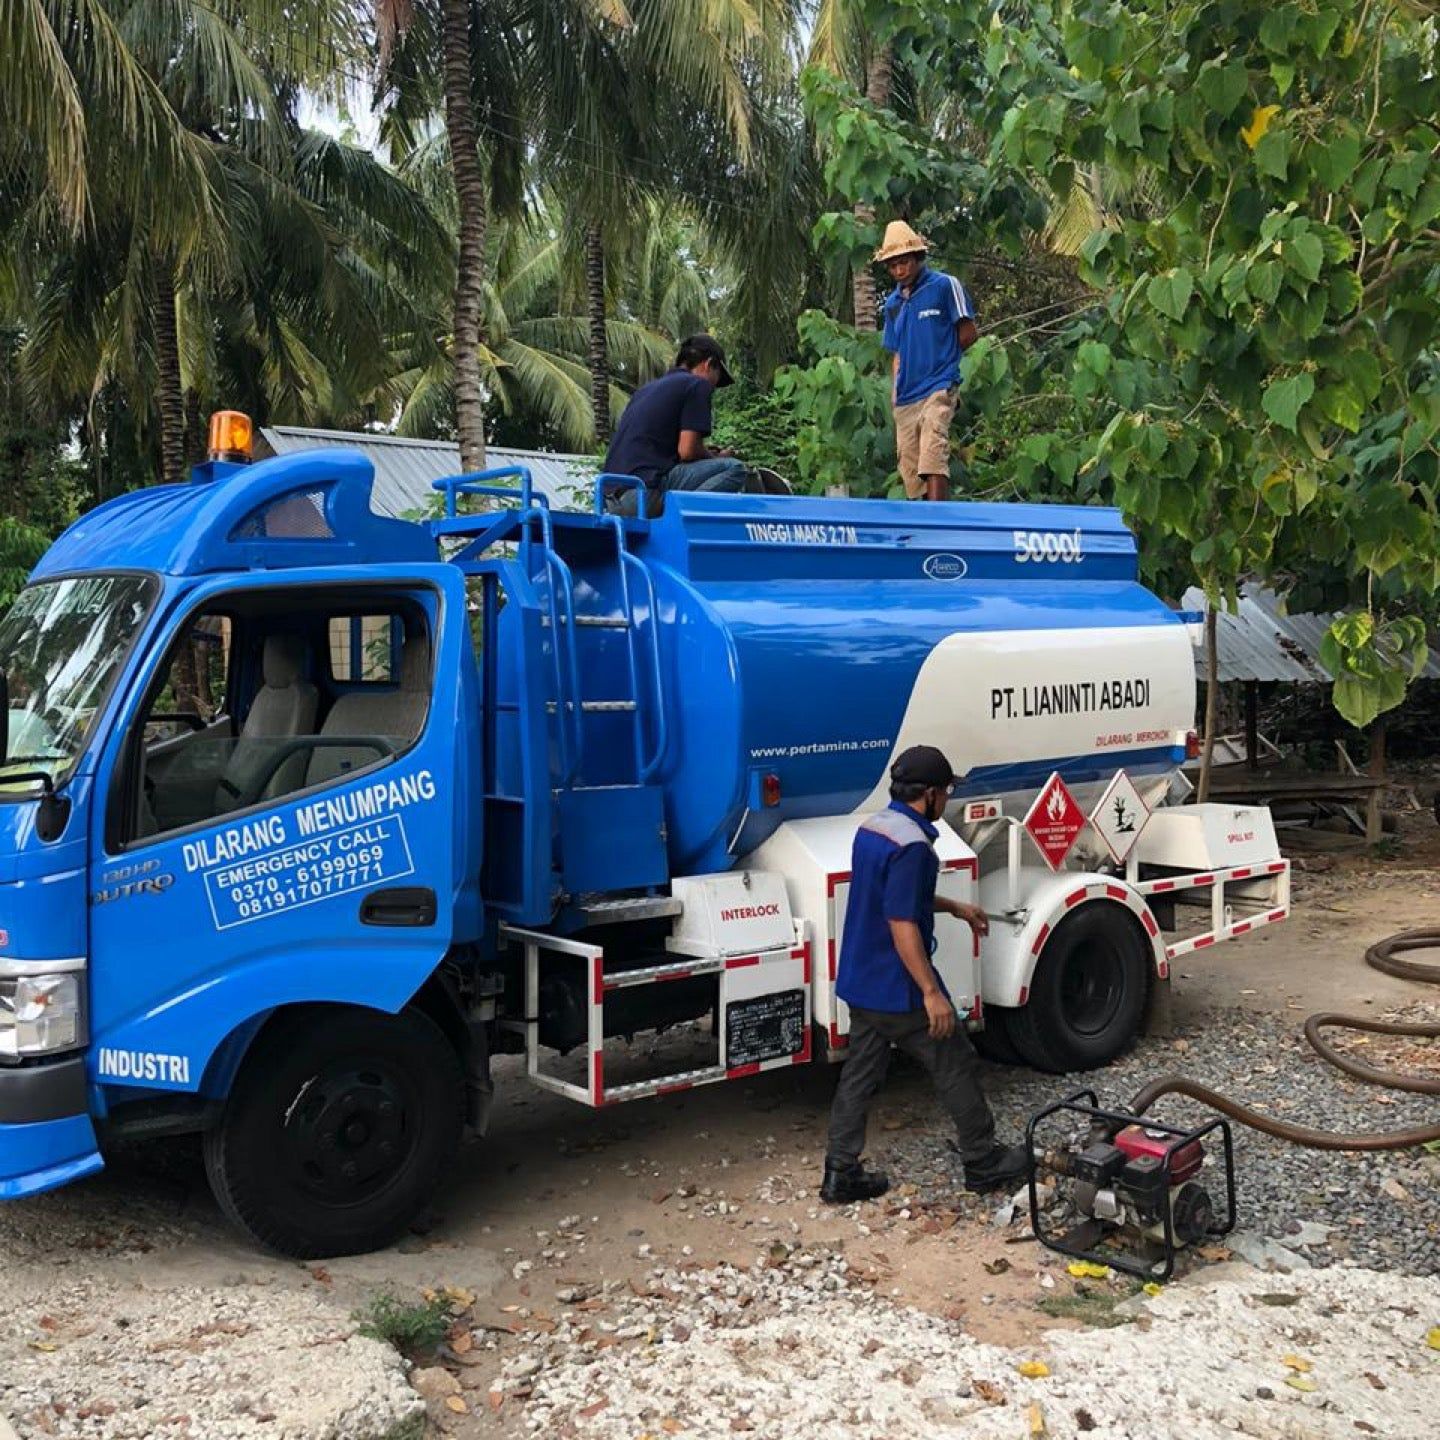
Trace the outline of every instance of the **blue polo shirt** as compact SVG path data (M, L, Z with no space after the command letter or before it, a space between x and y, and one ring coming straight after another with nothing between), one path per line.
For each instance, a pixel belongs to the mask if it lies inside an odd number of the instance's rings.
M852 848L852 874L837 972L837 995L850 1006L898 1014L923 1008L923 995L906 970L893 943L888 923L891 919L915 922L928 954L934 951L934 898L940 863L932 845L938 833L935 827L904 803L893 800L888 809L868 818L858 830Z
M678 447L681 430L692 430L705 437L712 431L712 386L708 380L682 368L675 368L636 390L622 412L605 460L605 470L610 473L637 476L652 488L679 460Z
M975 310L966 289L956 278L923 266L908 297L898 285L885 301L883 343L886 350L900 356L895 401L896 405L909 405L959 383L962 351L955 328L962 318L975 319Z

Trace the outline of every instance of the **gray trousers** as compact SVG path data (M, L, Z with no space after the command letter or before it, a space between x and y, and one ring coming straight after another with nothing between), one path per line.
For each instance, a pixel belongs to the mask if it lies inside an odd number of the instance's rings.
M852 1008L848 1050L832 1105L826 1158L843 1165L857 1161L864 1148L869 1107L887 1076L892 1045L919 1062L928 1072L938 1097L955 1125L958 1146L963 1160L970 1163L986 1156L995 1144L994 1120L978 1078L979 1059L958 1018L956 1028L949 1040L932 1039L925 1009L899 1013L881 1012Z

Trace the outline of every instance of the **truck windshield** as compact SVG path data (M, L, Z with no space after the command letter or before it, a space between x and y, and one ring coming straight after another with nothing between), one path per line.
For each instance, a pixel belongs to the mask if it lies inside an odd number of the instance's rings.
M93 721L110 690L150 605L154 586L147 577L127 574L82 576L34 584L23 590L0 624L0 661L4 666L8 697L8 742L0 768L0 787L7 773L43 771L57 777L69 768L82 751Z

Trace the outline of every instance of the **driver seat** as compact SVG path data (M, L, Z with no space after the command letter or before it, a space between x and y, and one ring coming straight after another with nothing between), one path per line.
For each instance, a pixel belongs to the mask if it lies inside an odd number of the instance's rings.
M261 781L278 751L275 741L313 734L318 705L317 687L303 678L309 647L299 635L278 631L265 638L262 656L262 684L253 699L238 740L217 784L216 811L225 811L297 789L303 781L308 754L300 749L284 760L264 785L264 795L250 793L252 787Z

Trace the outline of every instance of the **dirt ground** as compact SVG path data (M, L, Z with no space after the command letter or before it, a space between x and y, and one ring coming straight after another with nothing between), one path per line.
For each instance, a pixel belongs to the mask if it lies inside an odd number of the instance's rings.
M490 1384L530 1336L546 1333L566 1305L587 1304L603 1321L605 1281L642 1291L656 1266L700 1271L724 1262L747 1268L777 1245L840 1249L854 1274L897 1303L958 1321L979 1341L1010 1346L1078 1320L1039 1307L1072 1287L1061 1262L1033 1244L1017 1244L990 1220L995 1201L909 1211L905 1177L870 1222L819 1208L816 1199L832 1070L817 1066L594 1113L524 1084L517 1059L501 1065L491 1134L464 1151L426 1230L387 1253L308 1266L259 1255L223 1225L193 1162L161 1172L127 1162L86 1184L10 1208L6 1271L22 1295L26 1276L78 1274L155 1290L192 1286L259 1286L306 1292L347 1316L386 1287L405 1300L449 1286L465 1316L454 1333L490 1337L442 1353L460 1385L459 1404L437 1407L432 1422L457 1438L529 1435L521 1400L494 1405ZM1440 925L1440 828L1424 814L1407 818L1394 858L1322 853L1299 861L1292 920L1179 961L1174 987L1175 1019L1182 1026L1202 1025L1208 1013L1238 1007L1300 1018L1318 1008L1378 1013L1425 998L1422 987L1378 975L1360 963L1365 946L1400 929ZM877 1134L900 1129L932 1103L921 1076L897 1072L873 1116ZM1002 1114L1002 1124L1015 1131L1025 1117Z

